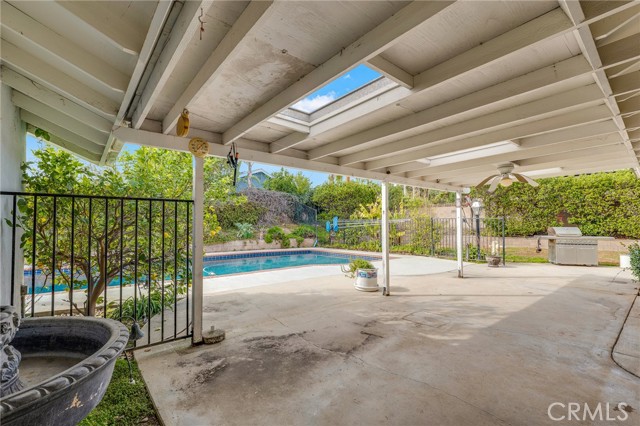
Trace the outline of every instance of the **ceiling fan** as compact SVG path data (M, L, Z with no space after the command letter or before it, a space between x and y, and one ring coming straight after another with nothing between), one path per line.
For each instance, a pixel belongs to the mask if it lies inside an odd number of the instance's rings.
M498 185L501 184L504 186L510 186L513 182L518 181L523 183L527 183L534 187L540 186L537 182L527 176L517 173L512 173L515 165L512 163L504 163L497 166L498 174L492 175L486 178L475 187L479 188L490 182L488 192L492 193L496 190Z

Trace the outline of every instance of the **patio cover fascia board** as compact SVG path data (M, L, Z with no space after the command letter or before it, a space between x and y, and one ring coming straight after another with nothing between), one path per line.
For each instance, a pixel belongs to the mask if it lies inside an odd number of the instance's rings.
M242 147L239 151L241 160L257 162L285 167L290 167L313 171L381 181L412 186L454 192L466 192L468 188L457 186L445 185L434 182L430 182L419 179L411 179L347 167L279 154L275 154ZM113 131L114 135L123 142L185 152L190 152L188 145L191 138L186 138L124 127L119 127ZM209 155L225 159L229 151L229 147L219 143L209 141Z

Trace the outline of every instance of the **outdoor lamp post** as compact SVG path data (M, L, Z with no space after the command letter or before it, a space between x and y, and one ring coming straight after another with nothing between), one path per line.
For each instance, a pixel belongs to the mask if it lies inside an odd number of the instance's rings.
M481 260L480 233L480 214L483 206L481 200L477 199L474 199L471 205L471 208L476 220L476 229L477 251L477 260L479 261Z

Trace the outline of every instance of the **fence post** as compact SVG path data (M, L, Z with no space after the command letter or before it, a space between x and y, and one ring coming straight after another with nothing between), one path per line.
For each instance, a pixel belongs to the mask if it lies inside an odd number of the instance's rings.
M504 215L502 218L502 250L503 266L507 265L506 264L506 243L505 226L506 218Z
M430 228L431 240L431 256L435 256L435 249L434 230L434 218L432 217L430 217L431 229Z
M460 192L456 192L456 251L458 275L459 278L463 278L463 267L462 250L463 244L462 240L463 236L462 221L462 195Z

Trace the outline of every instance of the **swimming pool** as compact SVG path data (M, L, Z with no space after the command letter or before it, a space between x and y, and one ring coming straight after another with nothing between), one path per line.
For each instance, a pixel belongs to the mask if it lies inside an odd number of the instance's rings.
M210 256L204 258L204 266L203 270L205 278L217 275L226 275L243 273L257 271L287 268L300 266L342 264L348 264L352 259L361 258L371 261L379 260L379 257L369 256L362 256L349 254L324 251L300 250L302 251L292 251L266 252Z

